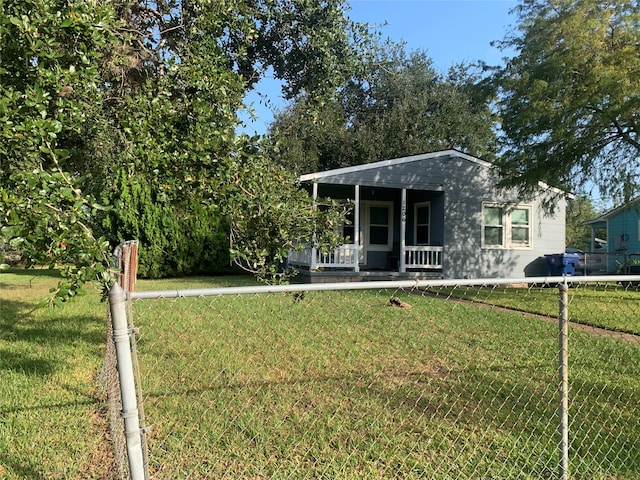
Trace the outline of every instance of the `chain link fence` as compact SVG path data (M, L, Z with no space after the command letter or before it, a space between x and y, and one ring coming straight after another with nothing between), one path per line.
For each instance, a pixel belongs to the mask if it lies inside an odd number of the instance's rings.
M253 479L454 478L518 478L633 479L640 477L640 295L630 277L575 277L563 299L563 288L508 280L483 281L481 285L468 281L377 282L127 293L128 313L140 372L138 399L146 415L141 421L146 479L216 478ZM568 307L563 324L562 303Z

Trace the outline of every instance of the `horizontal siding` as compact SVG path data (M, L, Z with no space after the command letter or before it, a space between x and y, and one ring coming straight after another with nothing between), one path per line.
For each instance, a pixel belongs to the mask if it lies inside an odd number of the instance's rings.
M633 207L624 210L608 220L608 248L610 253L633 254L640 253L639 223L640 215L637 207Z
M442 190L449 173L451 163L458 163L462 160L448 157L434 159L428 159L399 164L323 178L319 183L371 186L376 186L390 188L403 188L419 190L430 190L437 191Z
M445 208L445 277L452 278L520 277L547 274L545 254L564 252L565 245L565 203L561 201L553 215L545 215L540 198L528 200L520 199L515 190L502 190L495 187L498 179L490 170L479 165L467 166L462 163L444 183L446 203ZM482 203L511 203L532 206L532 247L527 249L482 248Z

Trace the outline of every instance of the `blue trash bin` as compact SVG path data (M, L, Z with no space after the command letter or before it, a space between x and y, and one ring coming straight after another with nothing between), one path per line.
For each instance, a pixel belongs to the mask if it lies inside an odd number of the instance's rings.
M564 253L560 254L547 254L545 255L550 276L571 276L575 275L575 270L578 265L579 259L578 254L570 253Z
M548 274L551 276L557 276L562 275L561 271L561 267L560 254L545 254L546 261L548 269Z

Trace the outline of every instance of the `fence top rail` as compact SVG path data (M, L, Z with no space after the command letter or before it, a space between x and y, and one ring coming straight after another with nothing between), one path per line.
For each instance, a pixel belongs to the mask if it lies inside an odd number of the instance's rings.
M470 286L483 286L487 287L505 285L549 285L589 283L632 282L640 282L640 275L597 275L592 276L554 276L510 278L454 279L410 280L370 281L306 284L271 285L235 287L171 290L141 291L128 292L129 298L133 300L192 297L256 294L305 292L309 291L390 289L394 290L411 288Z

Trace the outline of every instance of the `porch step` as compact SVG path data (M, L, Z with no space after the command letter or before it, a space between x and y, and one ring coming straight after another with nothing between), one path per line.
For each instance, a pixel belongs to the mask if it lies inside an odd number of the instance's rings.
M443 278L441 271L437 272L407 272L403 273L392 271L363 271L359 272L347 271L320 271L310 272L307 270L300 270L298 274L292 281L296 283L322 283L349 282L393 280L400 280L417 279L415 280L439 279Z

